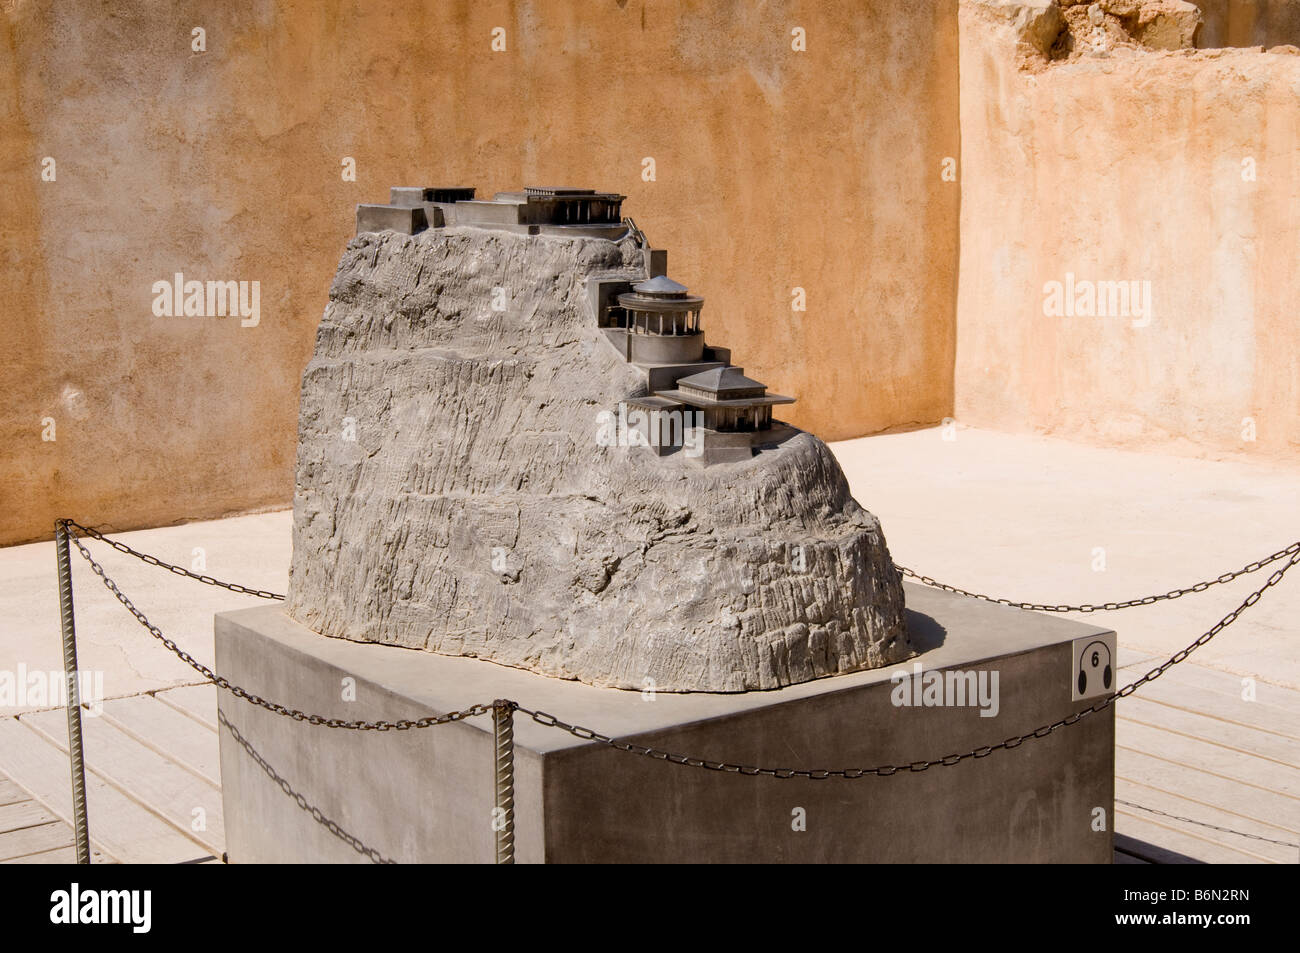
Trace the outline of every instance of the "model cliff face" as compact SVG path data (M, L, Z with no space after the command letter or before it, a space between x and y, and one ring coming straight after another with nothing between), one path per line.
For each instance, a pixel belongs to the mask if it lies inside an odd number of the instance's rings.
M642 332L615 302L647 277L649 253L634 230L575 222L572 232L515 222L493 229L456 221L455 207L427 206L409 220L434 226L410 235L388 230L358 234L340 262L302 389L289 614L324 635L474 657L601 686L668 691L737 691L771 688L897 662L911 654L903 622L903 594L878 522L851 497L843 473L820 439L770 419L775 397L733 367L723 349L706 348L682 364L630 362L629 351L695 345L626 339ZM630 299L683 296L660 281ZM698 313L676 325L686 335L700 323Z

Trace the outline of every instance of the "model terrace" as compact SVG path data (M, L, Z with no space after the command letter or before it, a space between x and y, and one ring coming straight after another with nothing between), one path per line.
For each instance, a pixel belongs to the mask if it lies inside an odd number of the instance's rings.
M793 403L795 398L767 393L765 385L744 375L742 368L730 365L730 350L706 345L700 323L704 300L666 275L666 252L651 247L631 220L620 218L624 195L590 189L527 187L522 191L497 193L492 200L478 200L472 187L393 187L388 205L357 205L357 233L390 230L412 235L429 228L470 226L534 235L543 234L637 240L644 252L644 271L637 275L598 276L588 280L589 299L598 327L622 357L644 373L648 392L623 401L642 443L663 457L689 445L702 451L687 456L703 465L742 462L764 449L773 449L795 430L773 419L772 406Z
M361 204L357 206L357 233L391 230L406 234L415 234L428 228L466 226L512 231L527 234L557 234L616 239L628 233L630 228L621 220L621 206L626 196L589 189L545 187L526 187L522 192L499 192L490 200L475 198L476 189L469 187L395 187L390 190L390 203L386 205Z

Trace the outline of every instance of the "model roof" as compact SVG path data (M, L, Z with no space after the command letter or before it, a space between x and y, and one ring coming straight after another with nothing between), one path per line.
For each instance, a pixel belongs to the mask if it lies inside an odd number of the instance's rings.
M722 394L732 391L746 391L756 389L766 390L766 385L745 376L740 367L726 366L707 370L678 380L678 387L685 386L717 394Z
M688 291L687 287L665 276L661 275L639 282L632 287L637 294L652 296L684 296Z

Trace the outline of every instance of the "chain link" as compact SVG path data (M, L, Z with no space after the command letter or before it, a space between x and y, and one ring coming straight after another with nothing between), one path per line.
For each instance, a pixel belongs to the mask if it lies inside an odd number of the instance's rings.
M1028 732L1008 738L1000 742L930 760L920 760L900 765L888 764L865 768L819 769L776 768L708 760L674 753L661 749L620 741L581 726L569 724L547 713L518 707L518 711L544 726L557 728L572 735L620 750L690 767L754 776L759 775L785 779L796 777L817 780L832 778L856 779L868 776L889 776L902 772L921 772L935 766L951 766L970 759L979 759L999 750L1012 750L1027 741L1046 737L1058 729L1076 724L1088 715L1102 711L1165 673L1234 622L1242 612L1256 603L1266 591L1281 581L1287 571L1300 562L1300 550L1292 553L1286 564L1272 573L1265 583L1200 637L1137 680L1091 706Z
M1115 803L1197 826L1217 831L1233 834L1241 837L1276 845L1293 848L1300 848L1300 843L1278 840L1249 833L1170 813L1128 801L1116 798Z
M900 573L940 589L994 603L1045 612L1087 612L1147 604L1207 589L1211 585L1224 583L1289 556L1285 565L1273 572L1263 585L1193 642L1132 683L1091 706L1029 732L965 752L900 765L888 764L865 768L817 769L775 768L703 759L617 740L582 726L569 724L548 713L528 709L511 700L502 699L437 716L401 721L350 721L311 714L270 701L233 684L192 657L148 620L92 557L73 528L110 544L113 548L181 575L235 592L282 601L285 596L225 582L160 561L69 520L59 520L62 527L106 587L156 639L208 681L255 706L309 724L356 730L402 730L446 724L493 712L497 725L497 802L503 803L503 780L509 781L505 801L513 807L511 759L506 759L505 770L510 777L503 779L502 745L512 746L511 712L521 712L540 725L565 731L576 737L654 759L724 773L814 780L893 776L903 771L922 772L934 766L952 766L966 760L983 758L998 750L1011 750L1104 710L1158 677L1212 639L1258 601L1300 561L1300 542L1232 573L1160 596L1098 606L1047 606L997 599L948 586L900 567ZM333 834L374 863L395 863L344 829L291 787L220 712L218 717L237 742L295 803ZM1117 799L1116 803L1176 820L1292 849L1297 844L1242 832ZM498 861L502 856L502 841L498 836ZM505 851L513 861L512 842Z
M1020 602L970 591L939 582L933 578L901 566L896 567L900 574L930 587L996 604L1033 611L1061 613L1068 612L1089 613L1099 611L1110 611L1151 604L1205 591L1212 586L1228 583L1243 575L1251 574L1281 559L1300 553L1300 540L1269 556L1248 564L1240 569L1225 573L1214 579L1199 582L1189 587L1175 589L1160 595L1153 595L1116 602L1074 605ZM285 595L227 582L162 561L154 556L140 552L95 530L68 519L56 521L106 543L117 550L181 576L234 592L272 600L284 601Z
M1273 572L1264 584L1202 635L1142 677L1092 705L1056 721L994 744L934 759L862 768L820 769L776 768L708 760L617 740L592 729L565 722L546 712L531 710L507 699L437 716L394 722L349 721L309 714L267 700L227 681L184 651L137 609L95 560L71 528L86 529L73 521L64 520L68 535L106 587L163 646L209 681L258 707L310 724L357 730L402 730L444 724L485 714L505 704L545 727L553 727L579 738L655 759L701 769L753 776L809 779L887 777L904 771L918 773L935 766L952 766L967 760L984 758L998 750L1011 750L1030 740L1042 738L1061 728L1073 725L1092 713L1100 712L1157 678L1215 637L1280 581L1300 560L1300 542L1215 581L1225 582L1289 556L1285 565ZM1210 582L1156 597L1097 607L1039 606L983 596L946 586L902 568L902 573L951 592L1011 606L1042 611L1083 611L1148 603L1208 588ZM160 565L166 565L89 530L89 534L111 544L116 548ZM211 583L253 595L255 591L215 581ZM171 567L178 574L206 580L178 567Z
M210 576L196 573L183 567L164 562L151 555L139 552L119 541L111 539L95 529L83 526L70 519L57 520L67 529L74 540L78 537L70 531L74 528L81 533L106 543L118 551L135 557L148 564L164 568L177 575L190 578L205 584L230 590L230 591L270 600L285 600L285 595L258 589L251 589L238 584L222 581Z
M235 741L274 783L305 812L330 833L376 864L393 864L398 863L369 846L328 817L316 806L310 803L305 796L295 790L251 744L219 710L218 719Z
M1019 602L969 591L941 583L928 576L922 575L906 567L896 567L900 574L928 586L952 593L1006 606L1034 611L1058 613L1071 612L1089 613L1097 611L1110 611L1138 606L1150 605L1162 601L1175 599L1188 594L1203 592L1212 586L1228 583L1243 575L1253 573L1281 559L1292 557L1300 553L1300 540L1265 558L1248 564L1240 569L1222 574L1215 579L1199 582L1189 587L1172 590L1164 594L1101 604L1053 605Z
M326 727L365 731L407 730L445 724L485 714L493 710L492 704L477 704L463 710L412 720L390 721L353 721L311 714L266 699L230 682L200 662L167 637L135 606L91 555L75 532L69 531L69 537L109 591L143 626L171 652L210 682L253 705L295 720ZM78 525L65 520L65 525L70 527Z

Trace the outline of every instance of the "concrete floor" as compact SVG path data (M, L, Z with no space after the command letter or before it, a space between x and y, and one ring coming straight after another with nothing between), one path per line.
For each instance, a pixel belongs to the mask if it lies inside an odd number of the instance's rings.
M1300 472L1290 470L1095 448L1044 438L1006 435L960 428L951 441L938 427L833 444L858 499L881 519L895 562L961 588L1032 602L1101 602L1161 593L1238 568L1300 539ZM1289 844L1300 840L1300 614L1299 567L1232 626L1147 691L1121 704L1117 743L1117 798ZM112 766L88 744L88 760L113 816L136 819L141 808L187 840L171 845L163 831L142 855L122 832L108 832L115 860L144 856L190 860L220 846L216 835L185 833L191 805L211 803L210 737L199 733L203 757L185 750L197 716L181 714L190 689L174 689L143 702L115 705L96 730L123 751ZM196 674L164 650L109 594L73 550L80 668L104 672L104 695L119 699L197 682ZM123 534L132 547L189 567L201 548L209 575L284 592L290 553L291 513L286 511ZM60 669L59 618L53 545L42 543L0 549L0 671ZM146 615L207 665L212 663L212 613L251 604L251 598L187 581L91 541L87 546ZM1117 629L1127 681L1193 640L1262 583L1271 569L1171 602L1079 618ZM0 771L65 819L66 759L59 763L58 719L29 704L0 708ZM1133 808L1118 807L1116 829L1170 857L1295 862L1300 851L1211 830ZM171 786L137 783L116 765L131 763L137 776L171 778ZM1240 700L1242 677L1256 679L1256 702Z
M962 589L1033 603L1093 604L1161 593L1219 576L1300 540L1300 471L1090 447L1052 439L957 428L955 440L945 441L939 428L846 441L832 445L858 500L880 518L895 562ZM1193 656L1198 664L1300 690L1300 570L1299 566L1236 623ZM1264 582L1272 568L1168 602L1111 613L1070 616L1116 628L1122 647L1170 655L1204 632ZM1105 571L1093 571L1096 548L1104 549Z
M106 696L116 697L197 680L197 673L170 654L114 599L75 548L71 551L80 669L104 672ZM283 593L287 585L291 545L292 513L283 511L120 534L131 547L171 563L192 567L196 548L204 550L205 572L213 577ZM0 672L24 663L29 671L62 669L58 593L53 542L0 548ZM257 599L185 580L89 539L86 547L145 615L206 665L212 666L213 613L247 606ZM38 706L16 706L19 712Z

